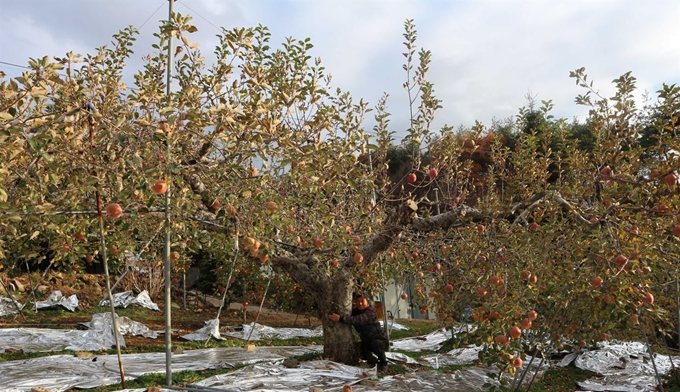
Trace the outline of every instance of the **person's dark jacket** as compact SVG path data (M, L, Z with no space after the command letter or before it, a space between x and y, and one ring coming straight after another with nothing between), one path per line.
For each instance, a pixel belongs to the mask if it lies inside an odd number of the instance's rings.
M369 306L362 310L355 308L353 309L350 315L342 316L340 321L344 323L352 325L359 334L362 341L366 342L377 339L387 340L385 333L378 320L377 312L373 306Z

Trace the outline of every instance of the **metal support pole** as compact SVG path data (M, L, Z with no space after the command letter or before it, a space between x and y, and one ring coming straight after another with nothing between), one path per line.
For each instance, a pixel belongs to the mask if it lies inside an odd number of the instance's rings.
M171 294L171 272L170 249L171 240L170 211L170 196L172 188L172 183L169 178L170 173L169 166L169 161L171 158L171 145L168 133L166 141L166 156L168 160L166 164L166 171L168 188L165 194L165 227L166 231L165 246L165 319L166 323L165 328L166 364L166 385L172 385L172 351L171 310L172 301ZM173 60L173 34L169 34L167 49L167 67L166 90L166 97L169 99L171 91ZM168 21L172 22L173 16L174 0L169 0L169 6Z

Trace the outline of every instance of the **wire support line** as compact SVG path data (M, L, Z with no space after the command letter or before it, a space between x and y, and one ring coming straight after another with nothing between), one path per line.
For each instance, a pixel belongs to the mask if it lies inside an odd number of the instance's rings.
M141 29L156 13L164 6L167 1L168 0L162 0L160 5L159 6L143 23L139 26L138 30L142 30Z
M211 21L204 17L200 14L194 10L182 1L177 0L177 3L182 5L202 19L209 24L215 28L220 31L222 31L222 29L217 26L211 22Z
M30 67L21 65L8 62L2 61L0 61L0 64L5 65L22 69L31 69Z

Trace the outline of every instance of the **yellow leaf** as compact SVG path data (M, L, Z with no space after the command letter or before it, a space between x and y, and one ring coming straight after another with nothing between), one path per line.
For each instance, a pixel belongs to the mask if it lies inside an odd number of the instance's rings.
M29 239L32 240L37 237L40 233L40 231L34 231L31 235Z

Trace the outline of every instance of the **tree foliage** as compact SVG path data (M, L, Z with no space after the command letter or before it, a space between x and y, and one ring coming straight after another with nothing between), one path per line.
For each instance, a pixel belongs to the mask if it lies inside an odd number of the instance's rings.
M105 204L118 203L125 209L123 217L106 219L106 238L112 258L121 266L130 262L129 254L140 254L146 264L160 266L163 255L164 197L150 190L159 180L169 183L173 268L181 272L199 255L216 260L216 284L226 286L241 278L240 290L261 296L263 279L292 279L291 289L314 297L326 336L325 356L348 363L355 359L350 328L327 321L325 314L349 311L352 290L379 292L389 279L400 283L414 278L416 293L412 303L425 313L432 312L447 326L467 312L479 327L468 339L486 345L483 358L507 366L528 348L516 338L497 345L492 337L507 334L535 309L539 315L523 333L533 332L530 347L545 351L559 347L562 337L592 341L628 325L629 316L636 315L647 331L671 331L673 301L670 283L679 279L679 145L680 87L666 84L657 94L657 101L640 110L634 105L635 79L629 72L613 81L618 90L611 99L599 96L582 68L571 75L585 91L576 101L591 108L589 117L583 125L551 117L552 102L521 109L516 119L489 129L478 123L470 129L430 129L440 103L427 76L432 53L416 46L417 31L412 21L405 22L405 88L411 110L408 136L399 145L393 138L386 94L375 106L375 137L362 129L370 105L333 86L320 60L310 57L311 41L287 39L278 50L271 47L267 27L221 30L213 64L206 64L198 44L189 41L194 28L187 16L177 14L156 33L157 42L128 87L123 73L137 32L130 27L115 35L111 44L98 49L94 55L33 59L23 76L0 82L0 262L9 270L28 260L75 271L98 258L94 192L100 189ZM175 36L172 94L165 94L167 51L170 37ZM640 302L648 292L657 299L652 305ZM590 283L598 275L602 285Z

